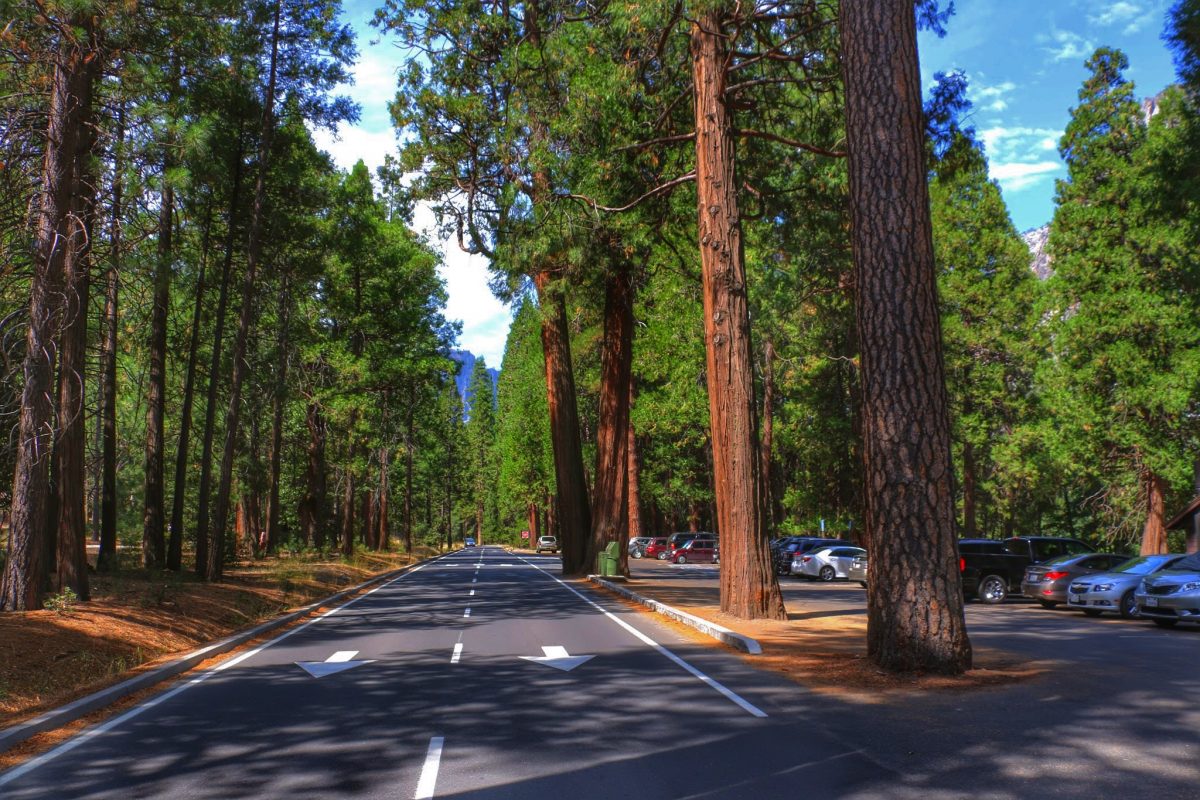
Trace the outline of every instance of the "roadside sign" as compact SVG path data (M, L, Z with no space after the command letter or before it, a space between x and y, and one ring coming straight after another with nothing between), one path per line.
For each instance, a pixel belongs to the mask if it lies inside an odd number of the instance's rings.
M526 530L524 530L521 534L521 538L526 540L531 538L531 536L530 531Z

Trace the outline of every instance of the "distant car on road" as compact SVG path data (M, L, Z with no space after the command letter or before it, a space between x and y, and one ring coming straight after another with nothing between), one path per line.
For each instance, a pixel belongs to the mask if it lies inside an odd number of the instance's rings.
M1152 620L1160 627L1172 627L1181 621L1200 623L1200 553L1194 553L1177 562L1168 570L1146 577L1138 588L1135 596L1140 616Z
M670 560L677 564L696 563L718 563L717 546L715 539L694 539L687 542L682 546L673 551Z
M473 537L466 537L464 541L464 547L476 547L476 542Z
M863 548L851 546L837 546L815 549L807 553L798 555L792 565L792 572L806 578L829 582L839 578L848 578L854 558L867 555Z
M1073 581L1085 575L1107 572L1129 560L1129 555L1085 553L1081 555L1063 555L1028 567L1022 583L1022 591L1024 595L1039 602L1043 607L1050 608L1067 601L1068 588Z
M558 553L558 545L556 537L552 536L540 536L537 541L536 552L540 554L545 551L552 553Z
M1099 616L1105 612L1115 612L1128 619L1139 616L1136 595L1137 588L1145 577L1171 568L1185 556L1181 554L1137 556L1119 565L1110 572L1078 578L1070 584L1067 596L1068 607L1074 610L1080 610L1088 616Z
M1056 537L1011 537L1005 540L977 538L958 540L959 563L964 595L969 598L974 597L987 604L1001 603L1012 593L1020 593L1023 579L1028 566L1062 555L1094 552L1094 548L1076 539Z

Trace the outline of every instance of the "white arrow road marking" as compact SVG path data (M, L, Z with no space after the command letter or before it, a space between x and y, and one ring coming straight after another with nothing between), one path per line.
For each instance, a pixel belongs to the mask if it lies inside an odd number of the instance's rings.
M353 660L359 651L337 651L322 662L294 662L316 679L371 663L375 660Z
M413 800L431 800L434 796L434 792L436 784L444 742L444 737L431 737L426 757L420 776Z
M570 656L564 646L543 646L544 657L538 657L522 656L521 659L549 666L563 671L568 672L592 659L595 655Z

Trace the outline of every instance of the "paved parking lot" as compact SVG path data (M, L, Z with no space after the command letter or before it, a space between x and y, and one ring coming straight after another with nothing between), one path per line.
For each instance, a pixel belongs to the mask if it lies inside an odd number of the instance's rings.
M1044 675L1022 683L967 692L929 692L867 705L813 695L822 725L908 777L904 786L860 797L957 798L961 797L1020 798L1039 796L1095 799L1120 797L1197 798L1200 791L1200 628L1160 629L1148 622L1084 617L1080 612L1043 608L1029 600L1011 600L1000 606L967 605L968 628L974 647L999 650L1046 667ZM864 589L845 582L826 584L787 577L780 579L790 617L799 625L807 618L866 614ZM656 598L672 604L698 605L716 602L718 571L712 566L679 566L632 560L632 576L651 582Z

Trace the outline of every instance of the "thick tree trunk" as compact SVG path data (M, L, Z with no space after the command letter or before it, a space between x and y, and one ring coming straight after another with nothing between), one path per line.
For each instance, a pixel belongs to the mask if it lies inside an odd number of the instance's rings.
M405 553L412 553L413 505L413 485L414 415L412 404L414 400L412 391L410 393L409 405L406 411L405 458L405 484L403 518L403 537Z
M197 363L208 257L212 219L211 205L206 213L201 246L199 274L197 278L187 361L183 401L180 419L180 432L177 447L173 486L172 509L169 527L166 563L167 569L180 572L182 563L183 517L186 491L189 443L194 403L196 367Z
M204 425L202 439L201 470L197 493L197 515L195 563L196 574L202 579L207 579L209 564L208 552L210 519L209 505L210 501L217 402L225 323L227 312L237 230L236 221L239 210L243 165L242 132L239 128L233 166L233 176L228 213L223 267L213 331L213 341L208 374Z
M85 386L87 350L87 330L91 243L95 217L96 178L90 165L97 137L93 117L93 93L101 73L101 60L97 55L87 63L79 97L79 123L82 128L74 155L75 187L72 216L73 239L69 241L64 261L64 322L59 353L58 439L55 446L57 529L57 585L60 589L71 589L81 601L89 599L88 568L86 553L87 530L85 506L86 474Z
M107 272L102 337L100 376L100 421L102 443L100 533L97 570L104 572L117 567L117 491L116 484L117 462L117 439L116 416L118 307L122 254L123 183L125 123L125 106L123 102L118 110L111 195L110 238L110 258Z
M1144 482L1147 500L1147 517L1142 536L1140 555L1162 554L1167 552L1167 532L1164 521L1164 505L1167 486L1166 481L1159 475L1149 470L1145 470L1142 477Z
M146 568L159 569L166 567L164 486L165 478L165 444L164 427L166 384L167 332L170 287L173 269L174 196L169 174L174 162L173 144L168 130L163 157L156 261L150 330L148 343L149 363L144 470L142 562Z
M54 429L52 398L57 351L55 335L61 320L64 262L68 250L81 246L76 237L80 232L72 214L75 191L75 155L83 129L83 99L90 73L87 63L95 27L93 18L80 14L66 27L83 35L63 33L51 81L40 196L37 202L34 268L30 286L29 309L30 318L23 365L24 383L19 417L6 560L0 582L0 610L34 610L41 607L47 563L44 559L49 527L47 514L51 441Z
M721 611L740 618L787 619L760 518L759 453L755 414L752 349L735 162L732 113L725 103L727 51L720 9L705 12L691 30L695 124L696 178L704 308L707 381L709 400L717 530L722 540L720 583Z
M389 507L390 483L390 450L385 446L380 449L380 486L378 492L378 505L376 523L377 530L376 539L377 550L390 550L390 530Z
M963 441L963 478L962 482L963 504L963 536L973 539L977 534L977 499L976 466L973 445L968 441Z
M275 1L269 74L265 94L258 150L258 171L249 226L246 270L243 282L239 322L233 349L230 393L225 418L225 439L214 514L209 531L208 580L217 581L222 577L226 526L228 517L233 470L241 408L241 393L247 365L245 355L254 309L254 291L262 244L262 233L271 140L274 126L274 107L282 0Z
M279 541L280 509L280 482L281 476L284 412L286 404L290 316L290 287L285 279L280 295L278 311L279 329L277 343L277 359L274 390L272 400L272 428L268 483L268 495L266 521L266 552L273 553Z
M353 553L353 544L355 516L355 482L351 473L347 471L344 476L343 494L341 503L342 509L340 540L342 554L350 557Z
M596 441L596 460L590 543L585 563L591 565L609 542L620 542L623 562L627 546L628 522L628 455L633 329L634 325L632 271L627 263L619 269L610 271L606 277L600 387Z
M760 466L761 508L760 513L765 535L769 539L774 533L775 523L773 512L774 505L772 491L773 416L775 397L774 364L776 355L772 339L767 338L764 348L763 379L764 386L763 405L763 421L761 437Z
M584 475L575 385L570 351L569 332L564 299L561 292L551 287L551 276L543 270L534 275L539 305L543 311L541 332L546 373L547 395L556 480L556 520L560 527L560 542L564 575L585 575L592 567L587 561L587 539L590 532L590 512Z
M306 468L306 492L299 509L299 513L302 535L306 543L311 543L318 551L325 548L328 517L327 483L325 461L326 422L316 402L309 402L306 415L306 423L309 433Z
M628 489L627 494L628 538L639 537L643 535L640 489L640 465L635 430L630 420L627 436L627 481ZM634 386L632 378L630 382L629 401L631 413L634 403Z
M850 200L862 382L866 536L873 575L868 594L868 655L887 670L958 674L971 666L971 649L964 624L962 592L957 560L949 426L930 217L914 10L911 0L851 1L839 7L846 108Z

